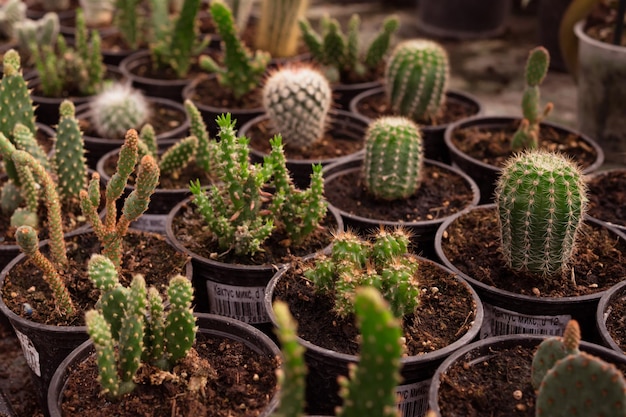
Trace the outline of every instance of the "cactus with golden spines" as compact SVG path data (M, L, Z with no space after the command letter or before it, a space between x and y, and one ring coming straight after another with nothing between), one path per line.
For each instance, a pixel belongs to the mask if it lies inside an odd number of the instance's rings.
M89 106L91 113L91 120L97 133L102 137L115 139L123 136L129 128L139 130L148 119L151 113L151 109L148 101L145 95L139 90L133 88L130 84L126 83L116 82L106 87L89 101Z

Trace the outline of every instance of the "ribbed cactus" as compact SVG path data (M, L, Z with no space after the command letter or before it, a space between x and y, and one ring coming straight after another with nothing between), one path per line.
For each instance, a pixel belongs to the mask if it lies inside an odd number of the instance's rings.
M284 67L273 72L264 83L262 94L263 106L273 126L274 133L280 133L285 139L285 146L297 150L309 148L314 144L321 140L330 120L328 115L332 102L332 92L327 79L317 70L310 66L298 66Z
M270 54L264 51L257 50L253 54L242 42L235 27L231 10L223 3L219 1L212 1L210 11L218 32L222 39L222 48L224 52L223 66L218 65L209 55L201 55L199 63L202 69L208 72L217 74L217 78L220 84L231 91L234 98L238 99L256 88L260 83L270 59Z
M371 122L366 132L365 139L365 152L362 170L362 175L367 191L377 199L386 200L395 200L408 198L416 193L421 184L424 160L422 138L419 128L415 123L405 117L385 116Z
M177 178L181 170L188 166L195 156L198 149L198 139L193 135L180 140L171 146L162 153L159 152L156 141L156 137L153 126L149 123L144 125L139 135L138 150L139 156L150 155L157 161L161 175L168 174L173 178Z
M416 275L418 267L417 259L408 252L409 235L401 229L390 231L381 228L370 241L363 240L350 232L339 232L334 237L330 256L322 256L317 259L314 266L306 270L304 274L315 286L318 291L334 293L335 299L334 311L341 317L354 313L354 297L356 288L362 286L371 286L379 290L390 304L394 315L398 317L413 313L419 304L419 290Z
M78 200L80 191L86 187L87 181L87 169L84 145L82 134L78 121L75 117L75 108L73 102L66 100L61 103L59 110L60 118L56 132L54 163L58 179L57 180L60 198L65 201Z
M425 121L437 116L440 112L445 100L445 94L449 79L449 63L447 51L439 44L433 41L424 39L411 39L402 42L395 47L386 64L384 80L385 93L392 111L397 114L407 117L415 121Z
M11 39L15 37L14 26L16 23L26 19L26 4L20 0L9 0L0 6L0 37L7 39Z
M538 389L547 372L554 366L557 361L569 355L580 353L579 346L581 337L579 323L575 320L570 320L567 324L564 333L562 337L558 336L549 337L542 341L539 345L533 356L531 368L531 382L534 388Z
M300 36L298 21L304 18L308 7L308 0L263 0L261 6L261 14L258 28L256 33L255 42L256 48L267 51L273 58L294 56L297 52L298 43Z
M103 137L112 139L123 138L128 129L134 129L139 130L148 119L151 113L151 109L148 101L144 94L139 90L135 89L128 83L117 82L108 86L90 100L89 105L91 113L91 120L97 133Z
M528 148L537 148L539 137L540 123L551 111L553 107L552 103L548 103L544 109L540 109L540 91L539 86L543 81L548 72L550 59L549 52L543 47L535 47L529 54L526 65L524 77L526 85L522 99L522 107L523 119L518 129L512 138L511 145L512 150L517 151Z
M496 185L495 198L498 210L501 233L501 250L507 265L514 270L524 270L546 277L565 270L570 259L583 219L587 204L586 187L580 169L571 161L559 154L538 150L529 150L510 158L503 168Z

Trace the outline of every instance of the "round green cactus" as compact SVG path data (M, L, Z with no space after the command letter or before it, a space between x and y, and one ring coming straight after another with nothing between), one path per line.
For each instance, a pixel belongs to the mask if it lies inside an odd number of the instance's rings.
M150 106L145 96L138 90L132 88L129 84L119 83L115 83L98 95L90 102L91 118L95 129L101 137L112 138L122 138L128 129L134 128L138 130L147 120L150 114Z
M496 186L495 199L499 214L502 253L508 266L514 270L528 271L545 277L564 270L570 260L578 232L582 223L587 203L586 189L580 169L572 162L560 154L539 150L529 150L510 158L504 166Z
M448 54L442 46L435 42L423 39L413 39L399 43L393 51L386 65L384 79L387 98L393 112L417 121L427 120L437 116L445 100L445 94L449 78L449 65Z
M415 123L404 117L386 116L376 120L369 125L365 138L365 154L362 172L365 185L369 193L378 199L387 200L395 200L408 198L416 192L420 185L423 169L423 147L421 134L418 127Z
M332 102L332 92L328 81L318 70L305 66L294 66L280 69L274 72L265 82L262 94L263 105L273 125L276 132L281 134L285 140L285 146L294 149L308 148L321 139L328 122L328 115Z

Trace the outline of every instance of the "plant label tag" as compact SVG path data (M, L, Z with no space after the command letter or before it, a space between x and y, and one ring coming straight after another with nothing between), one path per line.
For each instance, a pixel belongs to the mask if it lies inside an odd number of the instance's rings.
M41 377L41 373L40 364L39 354L32 342L27 336L16 329L14 329L17 337L21 346L25 359L28 365L35 374L39 377Z
M397 399L396 403L402 417L420 417L424 416L428 408L428 394L431 381L430 379L420 382L396 386L396 393Z
M167 218L167 214L146 214L144 213L135 221L131 225L131 227L142 231L157 233L165 235L166 223Z
M207 286L209 302L209 312L239 320L251 324L268 323L270 320L264 305L265 287L249 287L228 285L210 281L207 281Z
M544 315L527 315L508 310L485 303L483 305L485 314L483 324L480 331L480 339L496 336L514 334L533 334L555 336L561 336L567 323L571 320L571 315L556 315L552 316Z

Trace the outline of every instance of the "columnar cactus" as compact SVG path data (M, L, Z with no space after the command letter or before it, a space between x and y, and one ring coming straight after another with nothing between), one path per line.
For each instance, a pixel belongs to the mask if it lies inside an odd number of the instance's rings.
M365 153L362 170L362 177L367 190L374 198L385 200L395 200L407 198L415 194L421 183L424 162L422 138L421 133L417 125L406 117L386 116L370 122L365 137Z
M517 151L528 148L537 148L539 137L540 122L552 111L553 103L548 103L542 111L540 108L540 91L539 86L543 81L548 71L550 59L549 52L543 47L535 47L529 54L526 65L524 78L526 85L522 99L522 107L523 119L518 129L512 139L511 146L512 150Z
M20 52L24 54L28 54L32 45L55 45L60 31L60 21L57 13L53 12L47 12L44 16L37 20L25 18L15 23L13 29L15 38L18 42Z
M304 18L308 5L308 0L263 0L261 7L261 15L256 35L256 48L267 51L275 58L280 57L290 57L296 54L299 40L299 32L298 21Z
M381 228L374 237L373 242L363 240L350 232L341 232L335 235L330 255L318 257L314 266L306 270L304 274L306 278L312 281L318 291L333 293L335 298L334 310L341 317L354 313L354 297L356 288L362 286L372 286L380 291L389 303L394 314L398 317L413 313L419 304L419 290L416 275L418 264L414 256L408 252L409 236L402 230L387 231Z
M509 159L503 168L496 185L495 200L498 208L501 233L501 248L506 264L514 270L524 270L545 277L566 270L582 223L587 204L586 187L580 169L564 156L546 151L533 150L524 152Z
M575 320L570 320L567 324L562 337L558 336L549 337L542 341L539 345L533 356L531 368L531 382L534 388L538 389L547 372L554 366L557 361L567 356L580 353L579 346L581 337L579 323Z
M9 0L0 6L0 34L3 38L8 39L14 38L14 26L16 23L26 19L26 4L20 0Z
M202 69L208 72L217 74L217 78L220 84L231 91L234 98L238 99L256 88L259 84L265 72L270 59L270 54L264 51L257 50L253 54L242 42L235 27L231 10L223 3L219 1L213 1L210 7L210 12L222 39L222 46L224 53L223 66L218 65L209 55L201 55L199 63Z
M54 159L54 164L58 178L57 180L60 198L65 201L78 200L80 192L86 187L87 180L87 170L83 138L78 121L75 117L75 108L73 102L66 100L61 103L59 110L60 118L57 126L56 135Z
M89 107L91 111L91 117L94 127L98 134L105 138L120 138L124 136L128 129L134 129L139 130L148 119L151 113L151 109L148 101L144 94L139 90L135 89L128 83L116 82L106 87L89 102Z
M280 133L285 139L285 146L296 150L309 148L322 138L329 121L328 113L332 103L332 92L327 79L317 70L312 67L300 65L282 68L273 72L264 83L262 94L263 106L272 124L275 133Z
M411 39L402 42L396 46L388 60L385 69L384 83L386 96L393 112L416 121L430 120L440 113L445 100L445 93L449 79L449 65L448 54L442 46L434 41L423 39Z
M34 111L29 89L26 82L23 77L22 73L20 56L16 50L12 49L3 54L3 76L0 82L0 124L0 130L8 139L12 138L14 126L18 123L25 125L34 134L36 131Z
M132 50L136 49L145 41L142 37L143 32L142 18L140 12L140 6L141 0L115 0L115 6L114 25L119 31L120 35L128 47Z

